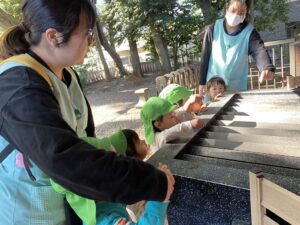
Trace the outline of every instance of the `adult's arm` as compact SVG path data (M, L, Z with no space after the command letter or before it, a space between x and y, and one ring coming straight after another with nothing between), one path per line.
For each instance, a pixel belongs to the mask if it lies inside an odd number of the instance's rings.
M200 79L199 81L199 85L206 85L207 73L208 71L209 61L212 49L213 33L214 24L213 24L211 25L210 25L205 28L205 32L203 40L201 57L200 62L200 66L199 75Z
M268 70L274 72L275 72L275 68L268 53L266 47L265 49L264 43L256 29L254 29L251 34L250 36L249 43L249 49L248 53L252 56L256 63L257 67L258 68L260 72L264 70Z
M142 200L151 200L164 201L167 190L167 179L164 173L158 170L149 164L129 157L118 156L114 153L97 149L78 138L76 134L62 118L58 104L46 82L42 78L29 68L22 67L18 67L9 70L0 76L0 108L1 112L0 121L0 134L18 149L28 156L41 170L58 183L69 190L84 197L105 201L121 202L126 204L130 204Z

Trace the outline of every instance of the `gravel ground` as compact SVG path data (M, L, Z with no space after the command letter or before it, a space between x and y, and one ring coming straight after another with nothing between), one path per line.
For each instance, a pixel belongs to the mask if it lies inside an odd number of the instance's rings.
M138 97L134 93L135 90L141 88L149 87L149 96L156 96L155 85L155 75L148 75L141 79L127 80L123 78L119 78L112 81L111 82L101 81L94 83L84 88L84 91L91 105L96 128L96 136L101 137L109 135L119 128L126 128L135 130L140 136L142 139L144 136L143 127L140 121L139 116L140 110L134 107L138 101Z

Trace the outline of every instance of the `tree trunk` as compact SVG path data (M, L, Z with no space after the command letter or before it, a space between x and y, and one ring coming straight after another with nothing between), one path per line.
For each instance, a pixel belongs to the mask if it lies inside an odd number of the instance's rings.
M173 47L173 58L174 70L178 69L178 65L179 67L178 62L178 47L176 43Z
M133 71L133 75L137 77L143 77L142 69L141 68L139 56L137 46L137 44L135 40L130 40L128 39L130 50L131 63L132 65Z
M108 42L107 39L104 34L102 28L100 21L98 20L96 23L96 27L99 39L101 44L104 48L110 55L114 61L121 75L128 75L128 72L123 65L120 57L114 49Z
M250 23L253 24L254 24L254 0L252 0L251 3L249 12L250 16Z
M159 61L160 61L162 67L163 73L170 73L172 69L171 66L168 50L160 33L157 29L154 24L151 24L150 27L152 34L152 38L154 42L155 47L159 57Z
M13 18L0 8L0 27L4 29L6 29L14 25L18 24L18 22L13 19Z
M181 55L182 63L182 67L184 67L185 66L184 53L182 49L181 51Z
M199 4L200 2L201 10L203 14L204 21L208 22L209 25L211 23L215 21L209 21L210 15L210 10L208 9L212 9L212 8L218 11L221 11L220 4L223 1L215 1L215 3L212 3L212 1L202 0L198 0Z
M110 81L112 80L112 76L111 74L105 58L104 55L102 48L102 46L100 42L98 33L97 29L95 29L96 43L96 47L100 57L104 70L105 75L105 79L106 81Z

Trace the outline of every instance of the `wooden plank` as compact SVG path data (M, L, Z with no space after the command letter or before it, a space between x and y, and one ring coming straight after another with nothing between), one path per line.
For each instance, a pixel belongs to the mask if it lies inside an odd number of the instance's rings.
M293 170L297 169L300 177L300 158L291 157L279 155L269 155L265 154L263 155L259 153L241 151L237 150L223 149L211 147L189 145L187 150L185 152L186 155L205 157L224 160L245 163L265 165L267 166L288 168Z
M266 225L280 225L274 221L267 216L264 215L263 218L263 224Z
M289 38L291 39L287 39L274 41L265 42L264 44L267 48L269 46L280 45L287 44L295 42L295 38Z
M231 133L250 134L258 135L277 136L282 137L280 136L287 137L298 137L300 136L300 132L299 131L291 130L282 130L274 129L254 128L249 128L233 126L211 126L206 130L211 131L224 132Z
M201 144L201 146L214 147L216 148L227 149L242 151L249 152L253 152L266 154L281 155L285 156L298 157L300 158L300 146L289 146L287 147L283 145L277 145L267 144L257 143L245 142L239 141L241 142L235 142L223 140L208 139L200 138L198 143L196 144Z
M296 49L295 45L291 44L289 44L289 53L290 69L290 75L295 76L296 74Z
M235 121L254 122L263 123L263 122L276 124L277 123L287 123L292 125L292 124L300 130L300 115L292 115L288 113L281 111L283 112L275 112L271 114L268 112L262 113L258 113L247 116L233 115L223 115L218 117L218 119L223 120L227 120L229 124Z
M288 222L292 224L300 224L300 196L297 195L281 187L266 179L261 180L262 190L261 194L262 199L261 204L266 208L270 210L283 219Z
M245 134L218 132L212 132L208 131L204 133L203 137L211 139L219 139L231 141L241 141L252 142L261 143L280 144L278 145L283 144L287 146L295 146L295 147L300 145L300 136L298 137L281 137L279 138L275 136L260 135L250 134Z
M251 219L252 225L262 225L263 212L261 206L260 202L261 196L261 192L259 179L257 179L257 175L260 175L261 173L256 174L252 172L249 172L250 190L250 194L251 212Z

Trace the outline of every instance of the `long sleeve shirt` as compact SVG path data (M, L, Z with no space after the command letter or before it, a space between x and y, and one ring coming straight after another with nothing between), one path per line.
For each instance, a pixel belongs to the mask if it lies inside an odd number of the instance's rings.
M268 70L274 72L275 68L271 61L267 51L264 45L264 43L256 29L253 30L250 36L248 54L252 56L259 70L259 71ZM209 63L212 47L213 38L214 24L207 26L205 32L203 41L201 57L200 64L200 71L199 69L200 76L199 85L205 85L207 81L207 75ZM238 35L248 24L245 20L240 26L239 30L233 35Z
M162 147L168 142L176 139L180 137L189 137L195 133L195 131L192 126L191 121L184 121L186 122L182 122L168 129L166 129L160 132L157 132L155 133L154 142L151 147L154 152L161 148Z

